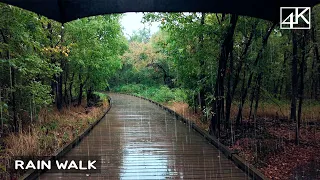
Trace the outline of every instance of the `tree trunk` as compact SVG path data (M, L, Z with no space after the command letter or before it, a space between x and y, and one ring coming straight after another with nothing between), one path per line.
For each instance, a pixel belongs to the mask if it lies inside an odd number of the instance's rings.
M233 72L234 65L233 62L233 48L234 42L233 40L230 48L230 58L228 71L227 76L228 74L227 92L226 99L226 108L225 115L226 113L225 120L225 128L228 129L229 129L231 123L230 120L230 114L232 102L232 91L231 89L233 85L232 86Z
M79 86L78 101L78 106L80 106L82 102L83 91L84 83L82 81L81 73L81 69L80 67L79 75L79 79L80 85Z
M215 88L214 95L216 99L213 103L212 108L213 114L211 118L211 126L210 131L219 137L220 135L220 125L223 115L224 94L224 81L226 70L226 66L229 54L232 48L231 47L233 44L233 37L236 26L238 19L238 15L231 14L230 22L231 26L228 29L223 42L221 46L220 52L219 65L217 74L217 78Z
M313 80L314 98L318 100L319 100L320 90L320 58L317 39L316 34L317 36L317 26L315 13L312 13L312 20L313 18L311 29L311 37L313 44L313 49L314 57L315 67L317 67L317 69L313 69L312 68L313 72L317 72L315 73L319 75L313 75Z
M64 84L64 103L68 105L69 105L68 88L67 90L68 85L67 87L68 77L68 73L69 69L66 63L65 73Z
M290 119L294 122L296 122L296 106L297 98L296 100L297 94L297 82L298 78L297 73L298 56L297 51L297 35L295 31L293 29L292 32L292 48L293 46L292 54L291 71L291 108Z
M200 72L199 78L200 86L199 84L200 89L199 94L199 101L200 111L203 117L204 114L203 113L206 106L205 97L205 90L206 88L202 86L206 83L203 82L205 78L205 63L202 53L203 55L204 43L204 35L202 32L199 37L199 48L198 50L200 67L201 71ZM201 16L200 26L203 27L205 23L205 13L202 13Z
M239 125L240 123L240 119L242 118L242 114L243 106L244 106L248 91L248 90L251 86L251 84L254 72L251 72L251 73L248 80L247 86L242 93L241 99L238 111L238 113L236 121L236 125ZM253 65L255 67L257 67L259 61L262 57L263 50L264 50L267 45L268 40L270 35L272 31L276 25L276 23L273 23L273 24L267 31L262 40L262 46L259 51Z
M319 53L318 46L316 38L316 28L314 23L311 32L311 38L313 43L314 59L316 65L314 66L319 68L317 68L318 74L318 76L312 76L314 80L314 95L315 99L318 99L318 96L320 92L320 58Z
M69 87L69 91L70 105L73 101L72 89L73 87L73 82L75 74L76 73L72 73L71 82L70 80Z
M18 121L17 105L16 102L16 93L15 84L16 80L15 75L16 75L15 70L16 69L9 64L9 68L10 74L9 73L10 78L10 82L11 96L10 100L12 104L13 118L13 122L12 131L15 132L19 132ZM3 31L0 31L4 42L5 44L9 45L9 37L6 37ZM9 48L6 52L6 57L9 62L11 58L11 54Z
M248 90L251 86L251 83L253 74L251 72L247 85L247 87L245 87L245 79L243 79L243 84L242 88L243 86L241 93L242 94L241 99L239 106L239 107L236 120L236 126L239 126L240 125L240 121L242 118L242 113L243 107L245 103L246 98L248 91Z
M87 91L87 107L92 107L94 104L93 105L91 101L93 100L93 88L94 87L90 86Z
M83 87L84 87L83 83L80 83L79 89L78 102L78 106L80 106L82 102L83 91Z
M284 73L286 68L287 58L287 54L288 53L284 52L284 58L282 68L282 74L279 86L279 94L278 99L280 100L281 98L283 86L284 81L285 77Z
M11 95L11 99L13 115L13 131L15 132L19 132L18 120L17 113L16 96L15 82L15 78L16 72L15 74L15 69L14 67L10 67L11 77L11 91L12 91Z
M261 84L262 78L262 72L260 72L257 79L257 86L255 96L255 105L254 109L253 118L255 122L256 125L256 118L258 107L260 95Z
M313 58L311 69L311 82L310 97L312 99L317 99L317 91L318 87L317 82L318 84L317 80L317 76L315 75L316 67L316 58Z
M57 76L56 77L56 83L57 81L56 86L56 106L59 111L61 111L63 106L63 91L62 87L63 81L62 73L64 72L62 72Z
M250 121L251 118L253 106L254 99L257 86L256 88L253 88L255 89L251 91L250 102L250 108L249 117L248 117Z
M233 84L232 93L232 97L234 96L235 92L235 91L240 80L240 73L242 69L244 60L245 60L248 53L249 48L251 44L256 31L256 27L258 23L256 21L252 27L252 31L251 31L248 39L247 40L244 50L241 55L239 59L239 63L234 80Z
M304 31L304 34L302 40L301 48L302 52L302 56L300 66L300 80L299 95L298 115L298 119L296 129L296 138L295 142L297 146L298 145L300 140L299 138L300 134L301 119L302 111L302 107L304 92L304 72L305 74L304 68L305 70L306 56L305 48L306 44L305 41L306 35L306 31Z

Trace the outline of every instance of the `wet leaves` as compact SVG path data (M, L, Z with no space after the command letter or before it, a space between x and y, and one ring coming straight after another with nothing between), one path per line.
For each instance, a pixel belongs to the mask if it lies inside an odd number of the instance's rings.
M297 168L302 167L306 167L308 166L310 162L314 161L317 157L317 153L319 153L320 152L320 148L318 147L314 147L306 145L303 145L297 146L292 143L287 143L284 148L284 151L280 153L273 155L268 156L267 166L259 169L269 178L280 179L288 179L293 178L294 174L299 174L299 171L297 171Z
M301 127L300 135L301 143L298 147L294 144L295 134L295 129L294 125L283 123L276 126L267 119L265 119L265 129L262 131L255 137L248 131L240 137L230 149L238 151L240 156L250 163L258 167L265 176L271 179L279 179L283 180L296 178L297 179L315 179L320 178L320 171L319 173L320 166L318 154L320 151L320 130L315 126Z

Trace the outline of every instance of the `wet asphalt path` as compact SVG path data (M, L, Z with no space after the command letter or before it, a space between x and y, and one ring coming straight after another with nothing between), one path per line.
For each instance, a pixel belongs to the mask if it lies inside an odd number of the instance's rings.
M41 175L40 179L131 179L202 179L200 180L211 179L240 180L249 178L244 172L239 169L229 160L213 146L208 143L204 138L187 126L174 118L175 117L157 106L145 100L133 96L116 94L110 94L113 104L112 108L105 117L80 144L70 151L66 156L97 156L101 157L102 163L101 173L89 174L78 174L70 173L66 174L58 173L46 173Z

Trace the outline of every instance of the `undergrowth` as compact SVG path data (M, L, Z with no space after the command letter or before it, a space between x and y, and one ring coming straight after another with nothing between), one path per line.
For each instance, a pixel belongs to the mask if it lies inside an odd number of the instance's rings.
M81 106L70 106L59 112L57 109L47 110L49 109L43 109L39 112L38 121L30 125L17 134L11 133L4 138L4 147L2 147L0 155L2 160L0 163L0 179L6 179L10 175L8 171L9 161L12 157L19 156L50 156L59 149L69 143L93 123L101 117L108 106L107 95L102 93L95 93L100 96L100 98L104 100L102 106L86 108L85 105L85 100Z
M139 84L129 84L127 85L123 85L114 89L114 91L119 92L127 93L145 97L161 103L168 102L187 102L188 96L188 92L185 90L177 88L173 88L171 89L166 86L155 86L149 87L145 85Z

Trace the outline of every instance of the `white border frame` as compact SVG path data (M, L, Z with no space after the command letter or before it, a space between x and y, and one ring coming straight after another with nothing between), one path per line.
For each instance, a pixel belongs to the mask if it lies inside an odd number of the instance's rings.
M309 7L280 7L280 29L311 29L311 8ZM294 28L287 27L283 27L282 10L285 9L292 9L296 10L297 9L301 9L299 8L308 9L309 13L309 23L308 25L310 26L306 27L292 27Z

